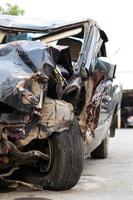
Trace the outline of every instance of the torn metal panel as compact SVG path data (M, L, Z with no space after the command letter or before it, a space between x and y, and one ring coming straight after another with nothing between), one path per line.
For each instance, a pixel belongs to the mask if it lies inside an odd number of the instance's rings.
M107 79L106 81L105 77L106 79L106 73L101 68L97 67L93 73L90 79L87 80L85 85L86 91L86 101L85 106L81 113L79 117L79 122L81 129L82 133L86 134L85 133L89 130L93 135L94 137L94 130L97 128L99 120L100 108L101 103L103 95L105 92L108 86L107 82L111 82L111 81Z
M73 109L72 105L62 100L63 101L48 99L50 98L46 98L45 100L45 104L44 104L42 109L41 110L42 117L39 123L40 123L42 130L42 131L46 132L45 131L50 134L57 131L60 132L69 128L69 125L73 119Z
M36 139L41 139L39 138L44 139L49 136L44 132L43 131L43 135L41 135L38 127L35 127L35 128L31 130L29 134L28 133L27 137L18 139L17 142L16 141L18 147L22 147L28 144L33 140Z
M98 71L103 71L105 78L107 78L113 80L115 77L116 65L110 62L109 59L103 57L99 57L97 60L96 65L96 69L100 70Z
M94 87L94 83L92 78L90 78L85 82L86 96L86 100L85 105L80 115L79 116L79 122L80 128L82 133L84 134L88 131L87 130L86 122L87 116L86 110L87 104L88 106L92 98Z
M58 131L59 132L66 130L69 128L69 124L70 124L73 118L73 109L72 105L64 101L53 100L48 98L46 98L40 113L40 120L38 123L38 127L32 128L32 130L25 136L18 138L16 144L20 147L24 146L30 143L32 140L37 139L44 139L46 138L54 132Z
M0 89L0 100L10 106L23 112L31 112L31 111L35 105L39 102L39 98L38 94L34 95L33 91L32 91L27 87L32 87L32 83L34 79L36 80L38 75L38 79L41 81L47 82L46 77L50 75L54 69L55 68L54 63L54 62L51 55L52 53L52 49L43 45L40 43L28 41L24 41L26 42L15 42L6 44L1 46L0 51L0 71L1 69L0 84L1 88ZM21 98L29 100L29 103L22 102ZM34 73L36 73L40 71L41 72L39 76L39 74L34 75ZM42 77L41 75L42 72ZM22 83L21 85L19 84ZM23 88L22 86L23 83Z
M89 23L84 23L84 42L82 46L79 58L76 66L74 70L75 72L75 74L77 74L81 73L81 77L83 72L84 71L86 70L89 73L87 74L93 73L94 69L95 69L96 59L98 53L103 42L103 40L101 39L98 27L94 26L95 22L93 20L88 24Z

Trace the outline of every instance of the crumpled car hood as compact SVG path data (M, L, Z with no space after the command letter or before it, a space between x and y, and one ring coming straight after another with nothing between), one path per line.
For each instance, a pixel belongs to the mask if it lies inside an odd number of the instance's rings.
M53 57L52 47L49 47L44 45L39 42L27 41L16 41L18 42L13 42L5 44L0 46L0 72L1 70L0 77L0 101L20 111L24 112L31 111L33 104L25 105L20 100L20 98L19 94L16 89L18 83L24 81L28 79L36 73L40 72L43 75L49 76L50 70L53 70L55 67Z

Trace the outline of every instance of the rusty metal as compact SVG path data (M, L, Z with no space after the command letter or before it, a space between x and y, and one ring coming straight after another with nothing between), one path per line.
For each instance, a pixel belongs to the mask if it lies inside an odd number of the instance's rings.
M95 136L94 131L97 127L99 118L100 106L100 100L98 103L96 99L94 99L87 107L86 111L87 113L87 120L86 118L87 129L91 129L90 130L92 134L94 138Z
M60 132L69 128L69 124L70 124L73 118L73 109L72 105L62 100L62 101L50 99L51 98L46 98L42 108L40 112L40 119L38 123L38 127L33 128L26 138L18 140L17 142L18 146L24 146L26 145L34 139L44 139L48 137L51 134L56 131Z
M35 128L31 130L31 131L26 138L20 139L16 141L18 142L16 142L18 147L22 147L30 143L32 140L40 138L39 137L39 131L38 127L35 127ZM42 138L48 137L46 136Z
M81 128L82 133L86 134L85 135L86 140L89 141L90 140L91 142L90 133L91 133L94 138L95 136L94 131L97 127L98 123L100 108L100 106L101 98L103 94L104 87L99 87L98 83L101 82L101 86L102 84L101 80L104 78L104 74L103 71L95 70L90 79L87 79L85 83L86 93L86 103L84 108L80 116L79 117L79 124ZM98 84L98 89L96 89L96 88ZM89 130L89 134L87 133ZM86 142L88 143L90 142Z
M37 160L38 159L48 160L49 158L49 156L48 155L36 150L26 151L28 152L22 152L19 150L17 148L13 143L8 141L9 151L9 155L11 155L14 162L15 161L17 166L17 164L31 163Z
M73 108L71 104L64 101L55 100L47 98L46 98L42 110L41 108L41 113L42 117L39 123L40 123L46 132L51 133L56 131L60 132L69 128L69 123L72 121L73 117ZM43 135L43 132L40 134Z

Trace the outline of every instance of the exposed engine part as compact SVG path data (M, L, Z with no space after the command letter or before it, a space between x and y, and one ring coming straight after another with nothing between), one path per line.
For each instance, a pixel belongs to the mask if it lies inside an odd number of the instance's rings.
M36 160L41 159L45 160L49 159L49 156L48 155L43 153L39 151L33 150L34 151L23 152L19 151L15 145L11 142L8 141L9 152L9 156L11 155L12 158L11 158L16 164L17 165L24 164L28 164L33 162L33 164Z

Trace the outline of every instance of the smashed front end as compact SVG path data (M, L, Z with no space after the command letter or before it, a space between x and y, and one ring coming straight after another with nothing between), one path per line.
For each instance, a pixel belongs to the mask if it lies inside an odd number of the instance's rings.
M19 169L20 166L27 165L35 165L35 167L38 160L43 160L47 161L49 157L47 153L43 153L35 148L28 150L27 145L34 140L45 139L53 132L57 130L59 131L68 128L68 122L72 116L70 112L73 108L70 104L57 101L46 98L48 89L48 82L51 75L55 69L55 61L58 57L60 52L54 48L46 46L38 42L26 41L20 41L16 42L13 42L1 45L0 50L0 121L0 186L17 187L17 185L26 185L33 188L33 185L16 180L10 180L10 176ZM69 113L65 116L65 112ZM64 119L64 122L61 120Z

